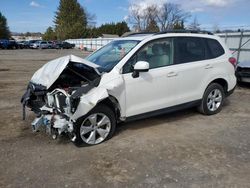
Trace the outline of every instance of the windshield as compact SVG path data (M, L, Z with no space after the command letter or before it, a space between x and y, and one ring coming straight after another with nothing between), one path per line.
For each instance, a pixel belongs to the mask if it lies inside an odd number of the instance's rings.
M92 54L86 58L87 60L92 62L100 66L100 68L98 68L100 72L108 72L112 70L114 66L116 66L123 57L137 45L140 41L132 40L115 40L117 41L113 41L106 45L102 48Z

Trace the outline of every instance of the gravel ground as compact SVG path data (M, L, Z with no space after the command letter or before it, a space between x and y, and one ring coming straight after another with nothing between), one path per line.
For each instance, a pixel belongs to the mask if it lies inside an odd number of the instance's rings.
M250 85L244 85L237 88L233 95L228 98L221 113L213 116L204 116L191 109L147 119L119 125L115 135L112 139L102 144L92 147L77 147L65 138L54 141L43 132L32 133L30 124L34 117L33 113L28 113L27 121L22 121L20 99L32 74L47 61L64 55L71 54L82 56L87 55L78 50L0 50L0 57L0 187L135 187L239 187L250 187Z

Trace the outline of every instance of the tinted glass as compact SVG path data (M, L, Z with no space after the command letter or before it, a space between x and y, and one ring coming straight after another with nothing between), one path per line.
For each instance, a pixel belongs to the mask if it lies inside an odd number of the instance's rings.
M141 48L124 66L123 69L123 73L128 73L133 71L133 67L136 62L141 61L145 61L149 63L149 65L150 69L167 66L172 64L172 39L163 39L159 40L156 40L148 43Z
M175 64L187 63L190 62L199 61L207 59L206 56L206 49L204 41L200 38L196 37L178 37L174 38L174 42L175 58Z
M211 58L215 58L220 56L224 54L225 52L223 48L219 42L213 39L206 39L210 53Z

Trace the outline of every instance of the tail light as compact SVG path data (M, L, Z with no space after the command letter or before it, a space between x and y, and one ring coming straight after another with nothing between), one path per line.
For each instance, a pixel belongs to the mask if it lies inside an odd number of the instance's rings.
M237 64L237 62L236 58L232 57L231 58L230 56L229 61L234 67L235 68Z

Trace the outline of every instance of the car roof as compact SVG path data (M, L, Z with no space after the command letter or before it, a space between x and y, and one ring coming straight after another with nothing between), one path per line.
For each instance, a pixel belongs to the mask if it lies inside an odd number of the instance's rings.
M197 31L183 30L177 31L171 30L173 31L169 31L154 33L148 33L148 34L144 32L142 33L134 33L125 37L117 39L120 40L136 40L141 41L145 39L149 39L151 38L153 39L165 37L200 37L207 38L218 39L219 37L214 35L210 32L206 31Z

